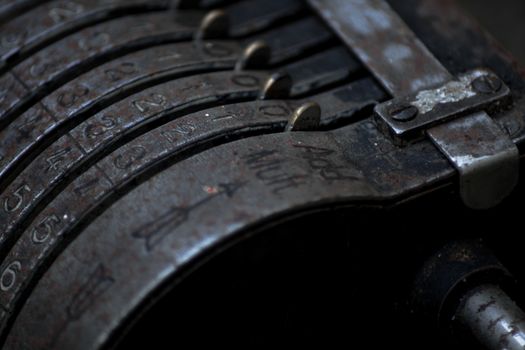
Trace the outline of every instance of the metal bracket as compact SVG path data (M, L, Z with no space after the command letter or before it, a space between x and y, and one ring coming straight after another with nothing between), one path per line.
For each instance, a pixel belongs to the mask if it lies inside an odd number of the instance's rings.
M511 92L496 75L486 70L476 70L454 79L448 70L438 61L385 0L336 0L330 1L308 0L311 6L339 36L395 98L376 107L375 111L381 121L380 126L385 126L397 141L424 135L424 131L460 174L460 193L465 205L477 209L488 208L497 204L510 193L517 183L518 175L519 153L512 141L486 113L471 114L500 104ZM463 119L449 120L471 113Z
M510 90L495 74L487 70L479 69L462 75L456 80L450 81L441 86L390 100L375 107L375 112L388 131L397 139L404 141L422 136L426 134L460 173L460 194L465 204L473 209L485 209L496 205L510 193L518 181L519 161L519 152L513 142L487 114L484 110L499 108L506 101L510 101Z
M423 90L412 94L390 100L375 107L375 112L388 127L393 134L398 137L412 137L419 131L462 115L501 105L510 94L509 88L493 73L484 69L478 69L462 75L456 80L452 80L436 88Z

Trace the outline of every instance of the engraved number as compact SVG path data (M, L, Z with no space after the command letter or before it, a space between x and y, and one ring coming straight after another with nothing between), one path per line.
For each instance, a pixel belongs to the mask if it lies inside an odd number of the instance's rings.
M133 148L127 149L123 155L118 155L114 160L114 164L116 168L123 170L129 169L133 164L135 162L143 158L147 153L146 149L142 146L134 146Z
M60 94L57 99L57 103L61 106L65 108L68 108L74 105L78 99L88 94L90 90L86 87L82 85L78 85L73 88L74 89L69 89L66 91Z
M92 37L80 39L78 43L80 48L85 51L90 51L95 50L102 47L106 45L110 42L110 38L109 34L102 32L96 32Z
M60 7L56 7L49 10L49 15L56 24L69 19L81 13L84 9L82 5L72 2L66 2Z
M120 80L124 78L125 76L136 73L138 71L136 66L135 63L131 62L123 62L117 67L108 69L104 71L104 73L108 80L115 82Z
M89 125L85 128L84 133L86 137L90 139L94 139L99 136L114 128L118 125L118 119L110 116L105 115L100 117L98 122Z
M9 197L4 200L4 208L5 212L9 213L13 212L17 210L22 206L24 198L24 192L29 192L31 191L30 187L26 184L23 184L15 190L13 194Z
M166 97L160 94L150 94L148 98L140 100L136 100L132 102L132 105L142 113L150 111L153 108L157 107L161 107L165 105L167 101Z
M16 281L16 274L20 271L22 266L21 265L20 261L16 260L12 262L5 268L0 277L0 289L5 292L9 291L12 288Z
M35 227L32 231L31 237L33 242L36 244L40 244L46 241L53 232L54 227L60 223L60 219L55 215L51 215L41 220L39 224L35 226Z

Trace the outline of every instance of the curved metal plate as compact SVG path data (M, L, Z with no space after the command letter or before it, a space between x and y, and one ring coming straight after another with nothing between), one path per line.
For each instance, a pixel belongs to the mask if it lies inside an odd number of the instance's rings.
M428 184L429 179L440 180L451 174L452 170L438 152L426 143L411 146L413 150L400 152L394 148L386 155L379 151L389 143L370 121L364 121L333 132L296 132L256 137L217 147L181 162L139 186L110 208L90 225L57 260L39 283L18 317L6 343L7 349L25 346L57 348L94 349L105 341L118 324L151 292L190 264L195 264L202 253L232 240L241 228L254 228L263 221L293 211L322 206L323 204L369 202L394 197ZM56 299L63 303L50 311L48 305ZM412 151L421 152L422 158L406 156Z
M39 275L42 266L48 266L47 259L51 256L56 256L65 242L70 241L77 233L76 229L80 223L85 224L85 220L120 197L124 188L146 173L156 172L165 164L177 161L195 152L222 142L230 142L234 139L256 134L283 131L296 106L300 105L302 101L258 101L218 107L185 116L168 123L141 136L110 154L70 184L33 220L34 224L26 230L0 266L0 275L9 269L10 262L19 261L23 266L10 281L8 288L0 289L0 306L9 311L4 315L10 317L28 293L28 285L33 285ZM330 124L333 119L344 115L348 122L358 112L384 96L372 80L367 79L319 96L311 97L327 111L322 116L322 125ZM9 320L0 315L0 330ZM75 207L70 207L72 202L76 203ZM87 189L84 184L92 184Z
M67 35L90 25L110 19L130 12L160 10L167 9L169 1L165 0L82 0L61 1L50 1L27 12L17 17L0 27L0 57L3 62L0 66L0 71L7 69L43 47Z
M207 42L200 45L192 43L171 44L137 52L109 62L69 82L46 97L40 102L25 112L0 132L1 145L0 150L4 157L0 162L0 190L5 187L5 178L10 175L19 164L28 162L30 155L36 156L35 152L43 150L43 146L58 136L66 127L71 128L101 109L136 91L160 82L202 72L232 68L241 54L241 48L235 42Z
M66 128L72 128L83 120L106 106L143 88L168 80L202 72L233 68L242 53L242 47L234 41L197 41L190 43L184 43L160 46L130 54L102 65L80 76L56 90L17 118L0 133L0 154L4 155L0 162L0 194L6 185L6 178L13 178L16 174L16 170L21 171L21 164L26 164L37 155L38 151L55 139L58 132L62 132ZM243 39L246 46L257 40L264 40L271 49L273 64L296 57L331 37L326 30L323 31L318 22L308 18L285 27L279 28ZM348 67L354 66L348 55L340 54L334 63L332 56L320 54L324 58L348 71ZM297 74L302 74L301 70L290 67L292 78ZM312 35L307 37L303 36L304 30L308 30Z
M149 46L160 44L164 42L187 40L191 38L199 24L202 14L198 13L185 13L185 23L178 22L174 19L174 15L169 13L155 13L121 18L88 28L70 36L50 46L17 65L11 72L30 92L22 95L7 94L3 107L3 112L0 116L0 125L8 122L19 114L29 104L41 95L45 95L62 84L94 66L102 63L107 59Z
M13 231L37 206L41 199L51 192L53 188L66 177L78 172L80 167L102 151L107 152L125 137L140 128L155 121L170 118L187 113L193 109L201 109L218 102L224 103L256 98L262 89L269 74L261 72L221 72L200 75L168 82L145 90L115 104L100 112L60 138L43 152L11 183L0 197L0 209L3 213L0 217L0 245L4 249L3 243L14 238Z

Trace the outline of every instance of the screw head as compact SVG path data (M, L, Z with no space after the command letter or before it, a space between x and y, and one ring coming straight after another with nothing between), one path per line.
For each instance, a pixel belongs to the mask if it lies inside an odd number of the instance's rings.
M414 119L418 114L419 113L418 108L412 105L403 105L401 106L396 106L392 108L389 112L390 115L393 120L401 122L406 122Z
M477 78L471 83L472 87L476 92L484 94L491 94L496 92L500 90L502 86L501 80L497 77L493 75L484 75Z

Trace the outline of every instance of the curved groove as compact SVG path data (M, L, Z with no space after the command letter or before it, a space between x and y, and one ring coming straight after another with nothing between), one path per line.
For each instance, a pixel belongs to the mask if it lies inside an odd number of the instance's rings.
M202 140L191 147L184 148L165 159L160 159L157 164L152 164L148 169L144 169L142 173L121 184L105 197L79 220L71 229L67 234L67 238L63 239L49 254L44 257L45 261L34 270L34 274L27 284L23 286L23 292L19 294L13 308L6 312L7 320L0 319L0 346L4 343L7 336L16 316L31 293L32 290L54 261L60 254L82 231L87 226L100 214L128 192L139 185L163 170L176 163L213 147L244 138L257 136L284 131L285 123L263 126L256 129L251 129L229 130L234 133L216 135L206 140Z
M58 127L53 129L42 138L35 142L28 148L23 153L18 159L8 165L10 166L0 173L0 194L4 191L9 184L45 149L62 136L66 132L72 129L103 109L123 99L141 91L162 83L172 80L205 73L224 71L231 67L219 68L202 68L197 67L183 72L159 72L158 76L153 79L145 78L133 83L128 86L122 87L102 97L108 99L97 101L93 105L89 105L70 116L68 121L61 123ZM53 115L52 111L44 107L48 114Z
M163 123L162 121L157 121L157 123L153 123L140 127L118 140L119 142L114 142L100 150L94 155L83 162L79 162L73 170L69 171L60 180L59 184L45 190L42 196L44 199L39 200L37 205L32 205L29 213L20 215L17 219L17 225L2 233L2 240L0 250L0 260L3 260L5 254L17 240L18 236L46 205L55 197L71 182L80 174L88 169L103 157L116 149L121 145L126 143L132 140L151 128L157 126L152 124ZM248 101L247 99L239 98L227 102L223 100L212 102L205 102L201 103L196 107L181 108L177 112L161 118L161 120L167 117L174 118L199 111L214 107L218 105L225 105L229 103L236 103Z
M58 138L59 134L78 125L90 116L113 103L144 89L173 79L201 73L233 69L241 54L241 49L235 41L206 41L164 46L138 52L107 63L69 82L44 98L41 102L25 112L5 129L0 131L0 139L5 139L3 157L0 161L0 193L39 153ZM309 56L313 48L319 49L319 44L331 39L331 36L319 29L318 23L309 18L292 24L284 28L272 29L261 36L257 35L245 41L245 46L261 37L272 49L272 67L276 68L304 56ZM60 98L65 94L69 95L80 87L83 93L74 99L70 106L65 107L60 104ZM306 40L292 30L296 28L307 29L311 34ZM342 62L348 66L341 68L347 70L353 65L339 55L338 62L340 66ZM108 81L107 72L118 72L116 81L114 77ZM330 50L318 56L330 59ZM152 60L142 57L147 53L157 58ZM44 114L45 118L31 119L36 114ZM133 67L131 72L121 72L124 67ZM340 72L334 72L335 80L339 79ZM111 86L101 89L100 85Z
M17 64L38 51L49 45L62 39L69 35L88 27L123 16L164 10L168 9L167 1L146 1L135 3L128 1L123 1L122 3L99 7L87 12L85 16L80 17L68 22L63 22L52 28L44 35L38 33L24 42L18 47L11 49L2 56L3 63L0 67L0 74L3 74ZM36 15L30 12L24 15L34 17ZM24 18L20 18L19 21L24 21Z
M135 139L98 162L88 171L66 185L38 216L40 218L61 217L65 204L71 202L71 195L85 183L93 183L90 178L103 174L112 184L108 187L101 185L86 198L77 200L78 206L75 212L68 210L66 215L72 218L65 227L57 228L52 241L53 245L63 239L61 246L66 245L87 225L106 209L127 193L156 174L181 161L211 148L245 138L280 132L284 130L293 108L288 102L272 101L260 101L215 108L174 120ZM62 249L42 246L45 251L31 252L31 248L36 249L31 243L28 235L33 231L28 228L20 238L4 263L16 260L27 261L28 257L23 258L24 254L41 258L51 250L50 259L57 256ZM362 108L369 106L367 101L363 102L347 103L345 119L349 122L353 115L360 115ZM27 296L32 286L17 285L16 290L22 290L22 294ZM16 302L20 294L14 292L11 299L18 311L21 303ZM38 269L45 269L50 263L41 264L39 260L34 262ZM137 158L134 165L123 160L130 155ZM329 104L333 102L327 95L318 97ZM7 306L5 295L0 295L0 304ZM327 115L323 118L333 122L335 116ZM337 115L343 114L345 108L342 104ZM355 87L361 94L360 84L356 82ZM378 92L370 92L370 99ZM36 274L42 275L43 271Z
M41 99L64 84L78 76L108 61L138 50L169 43L173 43L191 40L191 32L185 36L175 39L170 34L165 34L155 37L146 38L127 43L126 46L115 48L100 55L90 57L84 60L79 64L64 70L57 74L52 80L47 82L32 90L19 78L19 82L30 92L23 97L8 111L1 116L0 123L0 129L4 128L20 115Z

